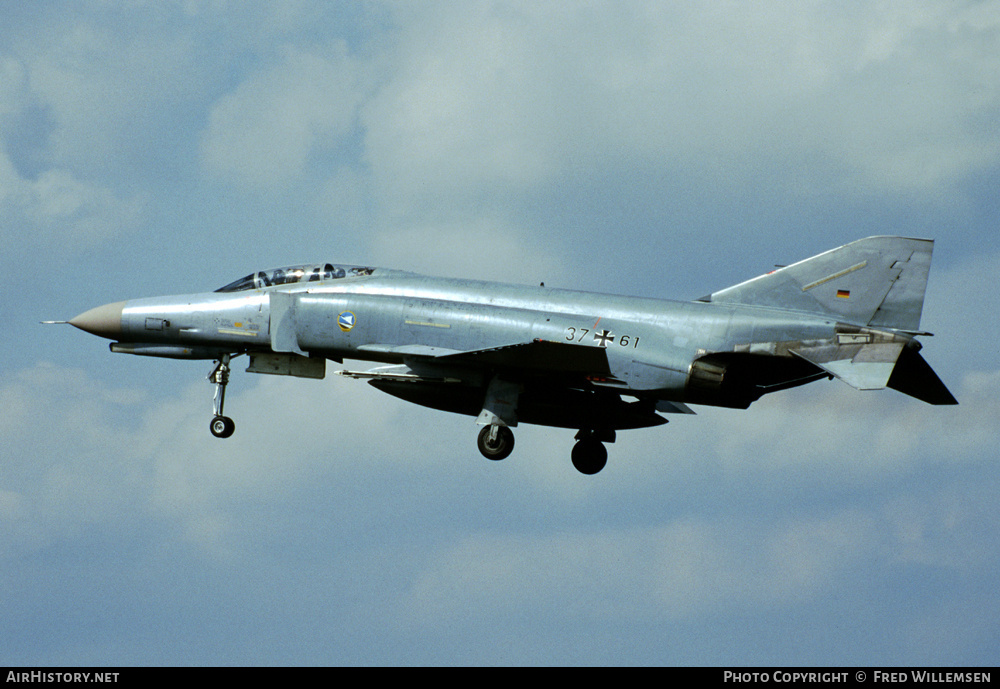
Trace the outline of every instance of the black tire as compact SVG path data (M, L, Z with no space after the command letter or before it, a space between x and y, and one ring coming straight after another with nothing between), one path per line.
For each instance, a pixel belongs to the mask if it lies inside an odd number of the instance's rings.
M233 435L235 428L235 424L233 420L228 417L222 416L215 416L210 423L210 431L215 437L222 438L227 438Z
M506 426L499 426L497 436L493 443L489 444L487 440L491 430L491 426L485 426L480 432L478 438L478 447L483 456L490 460L497 461L504 459L510 455L514 446L514 436L512 431Z
M575 468L585 475L593 475L601 471L606 465L608 456L606 447L600 441L592 439L586 439L578 441L572 451L571 457Z

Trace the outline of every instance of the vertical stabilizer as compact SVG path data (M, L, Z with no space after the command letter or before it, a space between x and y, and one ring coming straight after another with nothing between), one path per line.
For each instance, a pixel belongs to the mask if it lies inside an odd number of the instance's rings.
M918 331L933 248L933 240L883 236L876 236L856 241L712 294L705 301L780 308L828 315L846 323L914 332Z

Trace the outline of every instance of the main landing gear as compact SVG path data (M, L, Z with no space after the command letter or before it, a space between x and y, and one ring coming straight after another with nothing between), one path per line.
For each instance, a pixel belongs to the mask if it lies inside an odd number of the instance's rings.
M481 453L488 459L496 461L504 459L511 454L514 446L514 436L509 427L496 424L491 424L480 431L478 438L478 446Z
M573 448L571 456L574 467L583 474L590 475L598 473L606 466L608 455L604 442L614 443L616 435L614 431L581 430L576 436L577 442ZM509 427L492 423L481 430L478 437L478 448L485 458L496 461L504 459L510 455L514 446L514 435Z
M606 466L608 455L607 450L602 441L615 442L615 432L611 431L602 433L590 430L581 430L576 436L577 442L572 450L571 457L574 466L577 470L586 475L592 475L601 471Z
M235 423L231 418L224 416L225 390L229 380L231 354L224 354L208 377L217 386L213 402L214 413L210 425L210 431L216 438L227 438L232 436L235 430Z

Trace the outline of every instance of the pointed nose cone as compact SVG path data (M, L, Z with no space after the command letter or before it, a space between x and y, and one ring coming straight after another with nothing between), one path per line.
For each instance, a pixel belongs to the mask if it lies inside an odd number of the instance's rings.
M105 338L116 339L122 335L122 318L123 308L126 302L122 301L101 306L82 313L69 321L70 324L86 332Z

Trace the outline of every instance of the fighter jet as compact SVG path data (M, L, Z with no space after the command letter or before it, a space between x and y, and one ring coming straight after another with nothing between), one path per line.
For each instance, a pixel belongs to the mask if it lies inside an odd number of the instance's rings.
M571 460L580 473L595 474L607 464L606 443L614 443L618 431L666 424L665 413L693 414L690 404L744 409L766 394L833 377L860 391L891 388L933 405L958 404L919 352L920 320L933 247L933 240L882 236L862 239L691 301L673 301L470 280L429 277L399 270L321 263L255 271L212 292L121 301L91 309L67 322L83 331L112 340L111 352L158 357L215 360L209 379L216 387L210 430L217 438L231 437L236 425L223 411L233 358L247 355L249 372L323 379L328 362L365 361L381 364L372 368L337 370L398 398L428 407L477 417L479 451L490 460L504 460L514 448L513 428L523 422L578 430Z

